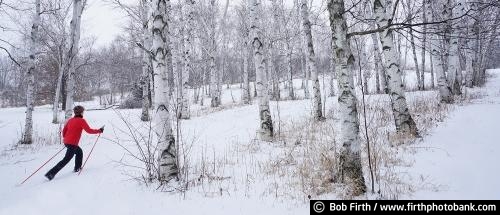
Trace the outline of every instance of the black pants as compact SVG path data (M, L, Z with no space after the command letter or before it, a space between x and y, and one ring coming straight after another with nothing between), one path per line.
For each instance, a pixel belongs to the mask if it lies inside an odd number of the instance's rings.
M81 167L82 163L83 153L82 149L78 146L66 144L65 145L67 149L66 153L63 159L54 166L47 174L53 175L54 176L70 161L73 157L73 155L76 155L74 170L75 172L79 170Z

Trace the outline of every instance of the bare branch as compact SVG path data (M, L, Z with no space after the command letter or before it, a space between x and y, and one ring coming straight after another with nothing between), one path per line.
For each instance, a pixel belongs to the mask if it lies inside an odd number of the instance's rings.
M398 29L409 28L426 25L432 25L441 24L460 19L468 15L468 13L472 10L468 10L468 11L460 16L452 18L439 21L429 22L414 23L410 24L405 21L406 22L398 23L389 23L388 25L380 27L375 29L363 31L355 32L348 33L348 37L354 36L358 36L371 34L379 32L382 32L389 28L394 27L393 29Z
M21 67L21 66L11 54L7 49L1 46L0 45L0 49L4 50L7 54L10 59L18 66Z

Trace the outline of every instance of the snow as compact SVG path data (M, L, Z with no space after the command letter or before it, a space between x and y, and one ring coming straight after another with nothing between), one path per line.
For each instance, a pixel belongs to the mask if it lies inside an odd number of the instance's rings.
M148 187L131 178L138 170L119 163L137 164L114 141L118 141L134 150L133 143L127 142L127 137L118 129L124 126L113 109L87 111L84 116L94 129L106 124L106 131L101 137L81 175L72 174L73 160L49 183L42 175L63 157L63 152L50 162L21 187L17 185L60 149L58 134L59 126L51 124L52 114L50 106L37 107L33 115L35 135L38 143L32 146L12 146L19 137L24 120L24 108L0 108L0 215L23 214L156 214L164 213L175 214L304 214L309 212L309 201L305 195L299 198L290 198L286 195L300 193L298 188L282 186L293 183L263 173L270 162L288 152L276 143L263 143L255 140L258 123L257 102L249 106L232 105L231 92L236 100L240 101L240 92L234 84L230 90L224 90L222 101L224 107L214 111L202 111L210 101L206 99L204 107L193 105L193 119L181 121L182 140L190 170L189 179L192 183L186 192L160 192L155 185ZM404 179L417 186L415 190L402 198L421 199L500 199L500 174L496 166L500 161L498 155L500 134L496 123L500 121L500 70L490 70L491 77L484 89L486 96L473 102L456 108L449 116L418 143L408 146L404 158L413 165L398 167L400 171L409 175ZM277 121L279 108L279 116L283 123L292 123L310 117L312 105L309 100L270 102L273 120ZM140 109L119 110L134 126L141 127L148 125L140 121ZM83 134L80 144L86 157L96 139L94 135ZM435 94L428 91L408 93L410 102L414 97ZM335 104L335 97L326 100L326 109L330 110ZM99 106L94 102L82 104L92 107ZM208 176L226 178L209 180ZM298 89L301 82L297 80L294 84ZM198 173L204 173L204 178L198 178ZM361 198L374 198L369 195ZM381 97L367 98L377 100Z
M423 143L417 146L426 150L421 150L413 157L415 164L411 168L414 174L425 178L434 185L432 189L424 189L415 193L411 198L420 199L500 199L500 172L497 166L500 162L500 141L499 123L500 119L500 70L488 70L493 76L486 85L486 97L475 101L470 105L461 106L456 111L452 112L447 120L434 130L431 135L425 137Z

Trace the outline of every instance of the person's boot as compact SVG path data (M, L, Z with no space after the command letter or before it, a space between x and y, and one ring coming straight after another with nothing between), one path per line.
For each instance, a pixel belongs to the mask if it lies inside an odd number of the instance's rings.
M49 172L45 174L45 176L49 181L53 179L55 175Z
M74 171L76 173L80 172L82 168L75 168Z

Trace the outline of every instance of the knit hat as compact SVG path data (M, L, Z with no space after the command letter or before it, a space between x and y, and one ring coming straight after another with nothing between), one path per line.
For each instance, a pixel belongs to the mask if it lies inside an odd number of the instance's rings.
M82 114L84 111L85 110L84 107L83 107L79 105L77 107L76 105L73 109L75 115L82 115Z

